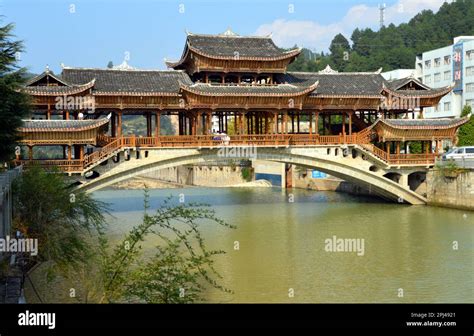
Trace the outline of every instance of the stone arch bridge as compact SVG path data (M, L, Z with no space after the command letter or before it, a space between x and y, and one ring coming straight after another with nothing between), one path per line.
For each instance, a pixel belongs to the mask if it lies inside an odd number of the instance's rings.
M360 186L364 186L383 198L396 202L411 204L426 204L426 196L416 193L410 186L412 177L424 174L433 163L430 158L425 161L417 159L416 163L400 162L384 157L383 152L378 155L372 144L336 144L291 146L275 142L275 145L259 144L228 146L199 146L175 148L171 147L140 147L122 144L102 157L98 157L78 175L71 176L78 188L88 192L92 192L111 185L154 170L182 165L253 158L270 161L299 165L324 172Z

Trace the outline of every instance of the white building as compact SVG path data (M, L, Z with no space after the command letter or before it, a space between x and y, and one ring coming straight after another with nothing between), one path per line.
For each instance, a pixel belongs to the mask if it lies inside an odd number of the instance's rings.
M387 81L396 80L409 77L415 77L415 69L398 69L390 71L381 73L381 74Z
M460 36L453 39L453 44L445 47L425 52L416 56L415 73L415 77L428 86L434 88L445 87L454 84L455 86L451 93L442 98L437 107L424 108L424 117L429 118L458 117L465 105L469 105L474 108L474 36Z

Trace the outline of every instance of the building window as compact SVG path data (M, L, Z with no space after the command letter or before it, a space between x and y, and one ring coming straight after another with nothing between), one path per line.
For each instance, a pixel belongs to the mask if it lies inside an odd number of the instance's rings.
M445 71L444 74L444 80L451 80L451 71Z
M474 76L474 66L469 66L471 67L466 67L466 77Z
M427 60L426 62L425 60L425 68L428 69L431 67L431 60Z
M444 111L450 111L450 104L451 106L450 102L445 102L444 105Z
M434 61L434 65L435 67L439 67L441 64L441 59L439 58L435 58Z
M472 50L467 50L466 52L466 56L467 60L474 60L474 49L470 49Z
M424 78L424 83L427 84L431 83L431 75L426 75Z
M441 78L441 73L435 73L434 76L434 82L440 82Z
M474 83L467 83L466 86L466 92L474 92Z
M444 65L448 65L451 64L451 56L449 55L445 56L444 57Z

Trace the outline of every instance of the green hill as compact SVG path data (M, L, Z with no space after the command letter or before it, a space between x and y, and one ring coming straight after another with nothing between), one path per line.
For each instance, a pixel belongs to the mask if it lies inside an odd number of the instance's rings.
M374 71L381 67L386 71L401 68L413 68L416 55L426 51L452 44L453 38L462 35L474 35L474 0L466 0L450 3L444 3L436 14L429 10L423 11L412 18L408 23L404 23L397 26L391 24L377 31L370 29L355 29L351 36L351 44L343 35L339 34L334 37L329 48L330 52L328 55L320 54L305 50L294 63L289 66L289 71L318 71L324 68L327 64L339 71Z

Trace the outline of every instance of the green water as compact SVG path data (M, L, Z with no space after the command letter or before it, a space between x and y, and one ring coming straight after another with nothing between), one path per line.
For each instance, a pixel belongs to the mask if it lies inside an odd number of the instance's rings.
M151 207L156 208L167 196L183 194L186 202L203 202L212 205L219 217L238 227L233 230L209 224L202 227L208 247L225 250L228 254L217 257L216 267L223 277L222 283L234 291L233 296L210 288L205 294L206 301L211 302L459 302L474 302L474 212L423 206L406 206L332 192L320 192L300 190L283 191L276 188L190 188L184 189L150 190ZM143 192L138 190L107 190L94 193L94 197L111 204L113 217L109 218L109 235L114 239L118 239L142 218L143 209ZM325 240L334 237L364 239L364 253L359 257L356 252L326 252ZM458 243L458 249L453 249L453 241ZM233 249L238 240L239 250ZM403 298L398 295L403 288Z

